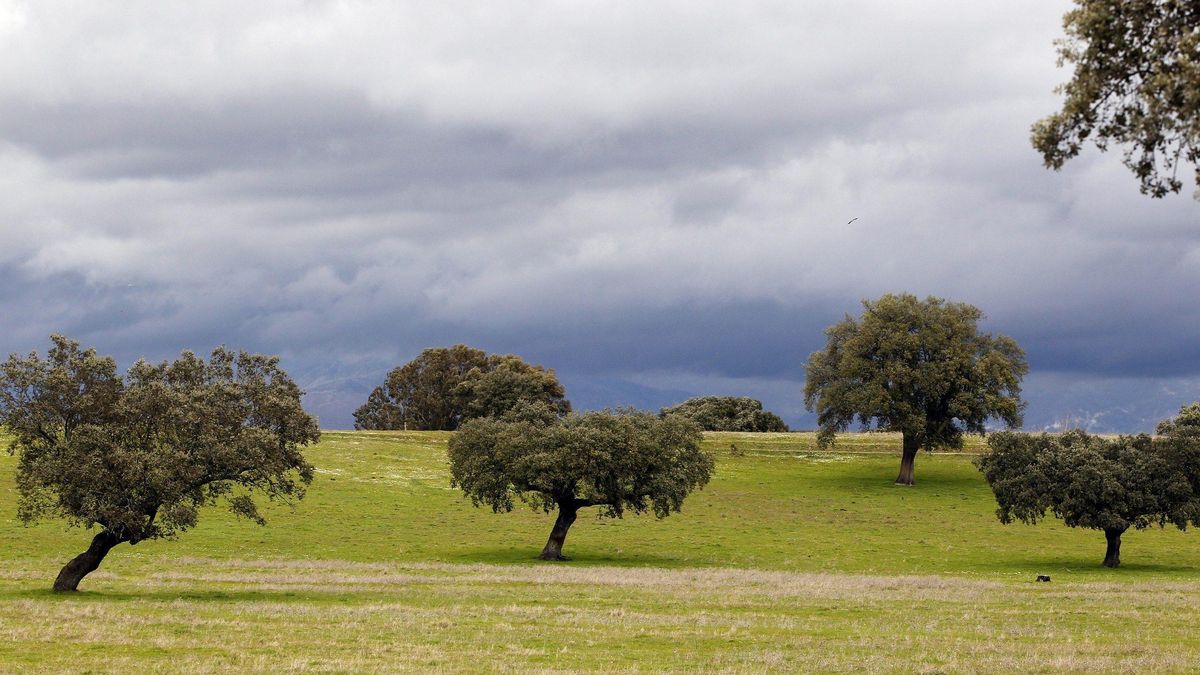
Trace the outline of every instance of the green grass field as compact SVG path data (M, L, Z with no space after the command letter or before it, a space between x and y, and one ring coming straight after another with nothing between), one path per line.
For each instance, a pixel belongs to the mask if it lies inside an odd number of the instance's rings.
M1170 529L1126 533L1120 570L1103 569L1104 535L1048 523L1036 527L999 525L990 492L969 459L977 440L962 454L921 454L914 489L892 486L898 466L898 438L879 434L848 434L830 453L816 450L812 434L712 434L706 444L719 458L713 482L665 521L641 515L615 521L581 515L567 541L568 564L535 562L554 517L522 508L505 515L475 508L449 487L445 453L448 433L328 433L308 454L319 471L308 498L295 508L269 507L267 528L212 510L176 541L120 545L72 597L47 591L61 564L84 549L91 533L49 522L28 529L16 521L12 456L0 458L0 670L125 671L465 671L992 671L1190 671L1200 662L1200 537ZM1052 574L1051 584L1034 584L1036 574Z

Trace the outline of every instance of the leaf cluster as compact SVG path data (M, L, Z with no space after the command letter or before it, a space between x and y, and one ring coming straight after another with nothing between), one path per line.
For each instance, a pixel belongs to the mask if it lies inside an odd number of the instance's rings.
M1069 526L1116 531L1170 523L1182 529L1200 521L1200 438L1174 435L1156 438L1144 435L1105 439L1074 430L1062 435L1027 435L1002 432L989 437L989 451L975 460L998 501L997 517L1004 523L1019 521L1031 524L1040 521L1048 511Z
M354 412L356 429L455 430L466 419L504 414L521 402L544 402L564 415L570 411L570 403L565 398L565 391L552 369L526 363L516 355L489 355L484 351L460 344L451 347L426 349L414 360L389 372L384 384L374 389L364 404Z
M462 402L464 419L501 416L522 404L543 403L552 408L558 416L567 415L571 409L570 402L565 399L565 390L552 369L546 369L539 365L531 365L514 355L493 355L488 357L486 366L473 368L453 392Z
M476 506L487 505L497 512L512 510L515 497L547 512L556 506L570 509L599 505L603 516L620 517L626 509L638 513L650 511L660 518L679 510L686 494L709 483L715 459L700 448L701 430L692 421L677 416L659 417L651 413L628 410L595 412L559 417L543 404L521 408L513 415L472 419L464 423L450 442L449 451L452 485L461 488Z
M1076 7L1063 16L1066 38L1058 42L1060 65L1071 64L1074 69L1072 79L1058 89L1065 97L1061 110L1033 124L1032 142L1050 168L1058 169L1077 156L1088 139L1103 152L1113 143L1125 146L1124 163L1138 178L1142 193L1158 198L1180 190L1183 182L1176 176L1181 160L1196 166L1195 182L1200 189L1200 5L1193 0L1076 0Z
M679 415L690 419L707 431L764 432L785 432L789 429L780 417L769 411L764 411L761 401L748 397L716 396L705 396L691 398L677 405L662 409L660 416Z
M1182 406L1178 414L1175 418L1162 421L1156 427L1156 433L1162 435L1200 435L1200 403L1193 403L1189 405Z
M208 361L186 351L175 362L135 363L122 379L114 361L57 334L46 357L12 355L0 368L0 421L14 436L10 451L18 453L19 516L27 523L49 516L63 517L76 526L100 525L125 542L172 536L195 525L199 508L224 498L235 513L262 522L251 494L255 492L286 501L301 499L314 471L300 453L300 447L319 440L317 421L302 410L300 388L279 368L277 358L216 348Z
M824 447L856 420L864 427L900 432L923 448L961 447L963 433L983 433L988 419L998 419L1010 426L1020 426L1024 407L1020 397L1020 379L1029 371L1023 352L1012 338L981 333L977 328L983 312L967 303L951 303L932 296L922 301L910 294L888 295L864 303L863 315L857 319L850 316L827 329L827 346L809 357L805 390L806 407L818 411L819 441Z

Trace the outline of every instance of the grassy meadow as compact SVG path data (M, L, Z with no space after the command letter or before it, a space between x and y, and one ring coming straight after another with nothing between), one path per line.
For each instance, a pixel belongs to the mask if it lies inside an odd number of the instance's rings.
M449 433L327 432L308 455L319 471L307 498L295 507L270 506L266 528L213 509L177 540L118 546L72 597L47 591L60 566L85 548L91 533L50 521L28 529L15 520L14 457L0 456L0 671L193 672L233 668L252 671L732 671L1188 671L1200 662L1200 540L1195 533L1156 529L1125 534L1120 570L1103 569L1104 535L1049 522L1035 527L998 524L990 492L970 460L978 440L963 452L918 456L915 488L892 486L898 466L899 437L882 434L847 434L831 452L818 451L812 434L710 434L705 443L719 457L713 482L665 521L642 515L603 521L584 511L566 541L567 564L535 561L554 517L524 508L503 515L476 508L449 486L445 452ZM1036 574L1052 574L1051 584L1034 584Z

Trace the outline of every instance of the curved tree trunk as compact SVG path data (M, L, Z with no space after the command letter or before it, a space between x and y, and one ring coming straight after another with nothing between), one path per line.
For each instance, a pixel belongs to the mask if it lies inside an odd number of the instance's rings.
M1105 557L1102 565L1109 568L1118 568L1120 561L1119 555L1120 551L1121 537L1125 529L1104 529L1107 542L1107 548Z
M54 583L53 588L54 592L74 592L83 578L88 574L96 570L110 550L123 541L114 534L105 528L95 535L88 549L73 559L62 568Z
M548 540L539 558L543 560L568 560L561 552L569 529L576 519L579 506L571 502L560 503L557 518Z
M898 485L910 486L914 484L914 467L915 459L919 446L918 440L905 434L902 441L903 447L903 451L901 465L899 474L895 482Z

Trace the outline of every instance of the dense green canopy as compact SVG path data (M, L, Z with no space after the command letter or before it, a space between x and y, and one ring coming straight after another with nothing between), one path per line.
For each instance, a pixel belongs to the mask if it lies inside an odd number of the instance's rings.
M565 391L553 371L527 363L515 355L490 355L484 366L471 369L454 393L462 402L463 417L467 419L502 415L522 404L546 403L560 416L565 415L571 411L570 403L565 398Z
M963 433L983 433L988 419L997 419L1012 427L1021 425L1023 406L1020 397L1020 381L1028 369L1023 352L1012 338L981 333L977 325L984 314L974 306L930 297L923 301L910 294L890 295L866 302L860 319L849 317L827 329L826 349L813 353L808 361L805 399L808 409L817 411L821 446L832 445L837 432L845 431L853 422L903 434L904 456L897 483L912 485L912 463L918 448L961 447Z
M1087 140L1104 151L1113 143L1124 146L1125 164L1138 177L1142 192L1158 198L1181 189L1183 182L1177 176L1181 162L1194 166L1196 185L1200 188L1200 77L1200 4L1193 0L1076 0L1076 6L1064 16L1065 39L1059 43L1060 63L1074 66L1073 78L1060 89L1065 96L1062 109L1033 125L1032 145L1042 154L1047 166L1057 169L1079 153Z
M188 351L173 363L136 362L122 379L114 361L57 334L47 356L11 356L0 368L0 421L13 435L12 450L18 453L19 517L28 524L46 516L61 517L76 525L100 528L89 551L67 565L56 584L56 590L74 590L82 576L94 570L113 545L173 536L195 525L200 507L224 498L235 513L262 522L252 496L256 492L287 501L301 498L314 471L300 453L300 447L319 440L318 422L301 408L299 387L278 366L277 358L217 348L207 362Z
M1131 527L1138 529L1170 523L1182 529L1200 521L1200 436L1173 433L1156 439L1146 435L1108 439L1075 431L1056 436L997 433L989 437L989 451L977 459L977 464L993 491L999 506L997 514L1001 522L1038 523L1048 511L1069 526L1103 530L1109 546L1103 564L1109 567L1119 566L1120 536Z
M1156 426L1156 434L1167 435L1175 434L1179 435L1194 434L1200 434L1200 403L1193 403L1189 405L1182 406L1178 414L1175 418L1162 421Z
M761 401L748 397L716 396L693 397L677 405L662 409L661 415L680 415L694 421L703 429L707 431L776 432L787 432L788 428L781 418L773 413L764 410Z
M447 348L427 348L414 360L389 372L384 384L374 389L364 404L354 412L356 429L455 430L465 419L502 414L521 402L545 402L563 415L570 411L570 403L565 398L565 390L552 370L527 363L515 355L489 355L484 351L460 344Z
M712 456L700 449L701 431L692 421L676 416L661 418L650 413L632 411L594 412L560 418L550 406L523 406L501 418L488 417L468 420L450 441L449 455L453 486L460 487L476 506L487 505L497 512L512 510L515 497L547 512L557 507L559 513L554 530L541 556L545 559L562 559L561 547L580 507L598 506L602 516L619 517L628 509L638 513L650 511L660 518L680 509L686 495L708 483L715 465Z

